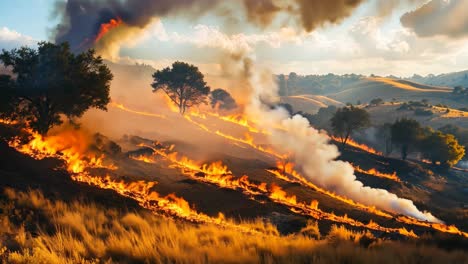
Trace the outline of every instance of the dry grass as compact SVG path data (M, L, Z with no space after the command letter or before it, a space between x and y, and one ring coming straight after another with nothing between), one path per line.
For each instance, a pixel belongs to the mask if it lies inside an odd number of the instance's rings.
M176 221L144 212L122 212L115 209L104 208L91 203L73 202L68 204L61 201L51 201L38 192L32 191L25 193L6 188L0 207L0 261L4 263L407 263L468 263L468 257L466 253L455 251L449 252L433 247L419 246L414 243L387 242L376 239L371 233L350 231L342 227L334 226L326 237L320 240L320 233L316 222L310 222L298 234L281 237L275 227L260 220L248 224L263 232L263 235L246 234L212 225L197 225Z

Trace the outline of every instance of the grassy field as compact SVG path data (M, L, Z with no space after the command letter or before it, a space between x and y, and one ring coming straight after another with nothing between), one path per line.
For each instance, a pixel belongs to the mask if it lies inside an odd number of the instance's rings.
M446 87L437 87L419 84L407 81L398 80L387 78L363 78L363 79L351 85L344 90L340 92L332 94L325 94L328 97L344 103L350 102L356 104L357 100L367 104L370 100L377 98L381 98L386 101L390 101L394 99L397 101L419 101L426 98L432 104L445 104L455 108L463 107L467 104L453 100L450 96L451 89Z
M296 235L280 236L274 227L260 220L248 223L256 228L261 234L249 234L221 228L213 225L194 225L152 215L148 213L114 209L82 201L66 202L48 199L39 191L20 192L7 187L3 192L0 207L0 260L4 263L214 263L380 263L468 263L468 253L455 250L450 252L415 241L399 242L384 241L377 239L367 232L354 232L338 226L333 226L330 232L324 237L320 237L318 226L312 221Z

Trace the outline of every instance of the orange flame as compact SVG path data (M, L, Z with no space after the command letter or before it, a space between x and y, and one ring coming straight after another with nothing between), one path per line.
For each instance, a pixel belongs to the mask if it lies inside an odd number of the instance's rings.
M397 175L396 172L391 173L385 173L377 171L375 168L372 168L368 170L363 170L365 169L360 168L360 166L355 166L353 165L355 171L365 174L388 179L392 180L396 182L401 182L401 181Z
M115 28L123 24L123 20L121 18L117 17L116 19L112 19L107 23L105 23L101 24L99 31L95 38L95 42L97 42L103 37L110 31Z
M385 228L372 221L372 224L365 224L356 220L352 219L347 216L338 216L332 213L328 213L323 211L318 208L318 201L314 200L309 204L298 202L296 196L289 194L278 185L273 182L268 188L266 183L254 183L245 175L239 178L232 175L228 168L220 162L216 162L209 165L204 164L200 166L195 162L185 157L177 158L177 153L166 153L162 150L157 150L153 148L156 153L164 157L173 163L170 167L180 168L184 174L198 181L216 185L222 188L240 190L244 193L252 197L258 195L264 195L270 198L275 203L280 204L285 206L294 213L312 217L316 219L324 219L335 222L386 232L395 233L399 233L403 235L417 237L413 232L402 233L398 228ZM289 170L293 166L287 165L285 169ZM203 175L201 175L195 172L203 172Z
M75 131L67 131L59 135L47 137L43 137L37 134L33 133L33 139L30 143L22 145L16 140L10 142L10 146L14 147L19 151L29 155L37 159L41 159L47 157L53 157L61 159L65 161L67 170L71 173L71 178L75 181L81 182L104 189L109 189L114 191L123 196L136 200L141 206L150 210L156 213L163 213L168 215L185 219L192 222L207 223L211 223L249 233L259 233L259 231L246 225L237 224L227 219L221 214L216 218L197 212L191 208L187 201L172 194L163 197L151 189L158 183L140 181L127 183L113 180L109 175L103 178L90 175L86 170L87 168L100 167L110 169L115 169L115 166L102 166L103 156L99 158L95 158L89 155L85 154L85 144L79 144L84 141L83 135ZM220 170L212 166L203 166L201 170L216 173ZM227 170L221 166L222 171Z
M237 138L230 135L228 135L218 130L215 133L219 136L220 136L226 139L244 144L249 146L259 151L275 157L280 159L284 159L289 155L285 154L280 154L274 151L273 149L269 148L265 148L261 146L255 144L254 141L253 137L248 133L245 134L245 138Z
M266 170L280 179L290 182L298 183L309 188L343 202L356 208L385 218L395 218L390 214L378 209L373 206L369 206L356 202L353 200L336 194L315 185L306 179L293 169L295 164L289 163L284 164L278 161L278 170ZM431 228L442 232L462 235L468 238L468 233L460 231L455 225L447 225L440 223L431 223L406 216L400 216L395 219L402 223ZM405 228L404 230L400 230L400 234L409 233ZM284 174L290 175L293 179L290 178Z
M165 115L152 113L145 112L133 110L128 108L124 105L116 102L112 102L111 105L112 106L114 107L130 113L146 116L153 117L162 118L166 118L166 116Z
M353 147L373 154L382 156L384 154L364 144L360 143L357 142L350 138L349 138L346 143L348 145ZM341 139L337 137L333 136L331 136L332 139L336 141L341 142Z
M134 199L142 206L156 212L162 212L169 215L179 217L193 222L212 223L227 227L234 228L243 232L258 233L251 228L228 221L222 216L215 218L197 212L191 208L187 201L172 194L164 197L151 189L158 183L141 181L130 183L112 180L109 175L104 178L91 176L87 169L95 167L102 167L115 170L115 166L102 166L104 156L98 157L86 154L88 148L84 136L76 131L66 131L59 135L44 137L33 133L33 140L27 144L22 145L17 141L10 142L11 146L38 159L46 157L56 157L65 161L68 169L72 174L72 179L102 188L114 190L121 195ZM366 224L345 216L339 216L319 210L317 201L313 201L309 204L302 202L298 202L296 196L288 194L278 185L273 184L268 188L266 183L255 183L249 180L246 175L236 179L227 167L220 162L200 165L184 156L179 158L176 152L167 154L164 149L151 148L172 162L174 167L190 170L191 177L226 188L241 189L244 193L265 195L275 202L287 206L292 212L316 218L387 232L397 232L403 235L416 236L412 231L408 231L404 228L385 228L372 221ZM455 227L442 224L431 224L403 216L397 218L398 221L415 225L429 227L440 231L467 236L467 233L462 232ZM283 169L284 173L289 173L294 179L290 181L298 181L299 174L293 170L293 164L284 164ZM192 172L202 172L202 175ZM284 174L283 179L289 179ZM274 172L281 174L278 170Z
M14 140L10 142L10 146L14 147L21 152L29 155L37 159L42 159L46 157L55 157L66 161L68 170L74 173L81 173L87 168L105 168L113 170L118 168L112 164L106 165L103 164L104 155L99 156L88 154L86 152L88 145L88 140L84 134L74 130L62 131L59 135L50 136L46 138L37 133L30 131L33 139L28 144L20 145L18 141Z

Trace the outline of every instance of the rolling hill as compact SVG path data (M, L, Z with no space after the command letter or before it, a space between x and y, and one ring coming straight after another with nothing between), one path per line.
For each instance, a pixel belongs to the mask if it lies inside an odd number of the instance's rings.
M406 79L410 81L417 82L429 85L454 87L459 86L468 87L468 70L464 71L456 72L436 75L432 74L426 76L414 75L411 77Z
M294 111L300 111L310 113L316 113L320 108L329 106L331 105L339 107L344 105L344 103L322 95L311 95L305 94L307 95L301 95L285 96L281 97L281 103L287 103L293 106Z
M426 99L433 104L445 104L454 107L454 108L463 107L463 103L455 101L450 98L451 88L425 85L408 81L381 77L376 77L372 78L364 78L359 81L354 83L342 91L331 94L327 94L327 97L343 102L348 102L355 103L359 101L366 103L375 98L381 98L386 101L390 101L394 99L397 101L411 101L409 100L419 101L422 99Z

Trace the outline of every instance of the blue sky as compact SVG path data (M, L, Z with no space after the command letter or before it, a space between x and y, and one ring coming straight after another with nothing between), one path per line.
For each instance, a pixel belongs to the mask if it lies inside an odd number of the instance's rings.
M54 4L55 0L15 0L13 1L5 0L1 2L0 21L0 27L6 27L21 33L32 37L35 39L47 39L48 35L48 28L53 27L57 22L51 19L51 11Z
M277 27L262 29L248 26L235 30L223 28L223 23L217 18L209 15L196 20L189 20L177 18L168 19L162 18L129 39L122 39L119 43L119 47L108 59L127 63L144 62L158 67L176 60L185 60L196 64L207 71L212 71L220 67L217 62L219 56L226 48L231 49L240 47L248 50L262 63L269 65L275 73L286 73L293 71L301 74L352 73L407 76L416 73L421 74L449 72L468 69L468 42L466 36L454 38L442 36L420 37L411 30L402 26L399 19L404 13L418 8L425 0L409 1L413 4L403 4L388 16L379 16L373 7L379 4L379 0L370 0L358 8L353 14L338 25L329 25L310 33L300 32L290 27L281 28ZM22 45L31 45L37 40L49 40L51 30L57 25L58 21L51 16L55 0L17 0L13 1L2 1L0 12L0 48L11 48ZM444 0L430 0L435 2Z

